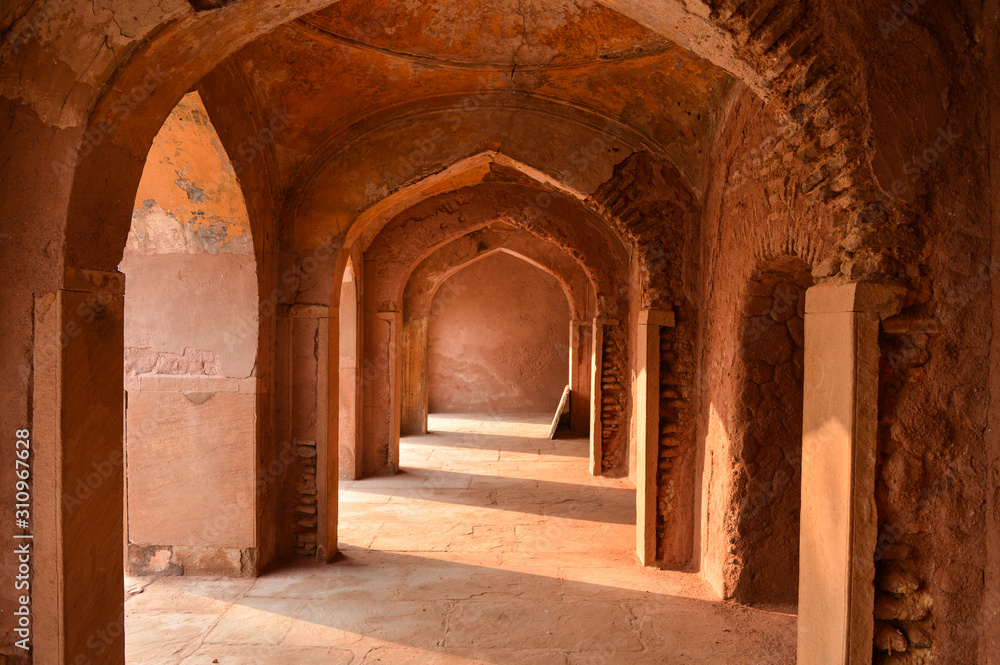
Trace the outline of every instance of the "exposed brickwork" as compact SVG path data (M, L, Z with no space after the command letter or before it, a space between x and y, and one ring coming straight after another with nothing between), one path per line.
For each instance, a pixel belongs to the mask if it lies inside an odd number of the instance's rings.
M869 122L864 81L848 59L824 34L818 3L804 0L783 3L772 0L712 0L712 19L734 36L737 54L763 77L768 87L768 100L775 112L786 120L784 128L763 151L754 171L764 183L791 177L810 203L829 205L838 219L840 246L815 273L820 280L842 274L853 279L875 275L900 275L903 271L899 260L913 260L920 243L897 207L886 206L871 171L873 148L869 139Z
M749 286L739 339L740 348L735 369L739 401L735 407L736 419L732 434L736 474L732 499L733 525L730 532L733 573L733 599L748 603L793 603L797 602L802 451L802 427L805 290L812 283L805 264L789 259L788 269L760 272Z
M602 473L620 473L624 471L627 464L626 452L627 448L623 440L626 435L626 420L629 401L626 376L626 350L625 329L620 325L604 325L601 355L601 410L602 458Z
M638 264L640 307L672 310L676 317L676 327L661 330L661 433L657 479L657 559L667 567L684 567L690 560L689 515L672 530L671 523L679 510L690 511L693 499L692 459L696 450L694 412L694 332L696 328L696 314L690 303L696 266L697 221L700 211L681 175L673 166L648 153L637 153L617 167L613 176L597 190L589 203L605 217L632 248Z
M649 153L643 152L634 155L617 166L613 176L600 187L587 202L588 206L612 224L624 241L632 247L638 258L642 288L642 308L656 308L678 301L682 296L686 261L692 261L696 227L700 212L698 205L681 175L673 166Z
M687 534L674 532L676 520L675 516L677 493L687 488L687 479L678 477L678 458L693 453L693 429L691 422L693 373L690 360L692 356L689 346L675 327L660 327L659 446L657 476L657 559L670 567L684 565L688 554L683 547L679 556L668 550L667 542L687 541ZM685 518L680 529L690 526Z
M302 472L296 484L296 502L295 513L296 523L293 530L296 540L294 554L301 556L312 556L316 555L317 539L317 458L316 443L312 441L298 441L297 453L302 462Z
M924 523L931 503L951 489L946 478L932 484L925 470L900 471L906 454L904 450L905 427L897 418L899 396L909 382L922 382L930 355L928 345L937 327L933 321L920 321L902 315L889 322L879 338L883 354L880 370L879 423L879 447L876 474L876 495L879 517L879 532L875 555L876 578L875 627L873 662L877 665L913 665L932 662L933 599L928 592L926 575L922 569L921 540L926 538ZM919 474L922 487L918 490L912 486L914 473Z

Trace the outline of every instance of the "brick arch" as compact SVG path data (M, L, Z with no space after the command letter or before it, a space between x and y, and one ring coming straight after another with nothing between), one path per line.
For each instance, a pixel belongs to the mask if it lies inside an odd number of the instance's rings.
M293 239L293 264L285 273L295 273L308 262L317 263L316 252L321 252L328 260L317 261L324 266L314 273L315 280L329 286L329 292L323 286L308 293L310 300L291 306L307 313L317 304L328 313L329 319L315 320L315 328L328 331L328 348L337 350L339 343L338 306L343 275L349 259L360 265L365 251L386 225L406 211L426 204L436 197L461 196L462 191L488 186L512 188L518 192L510 201L518 212L509 219L517 225L565 248L569 255L582 266L595 286L597 315L615 318L623 311L627 292L627 272L628 250L624 241L583 193L532 167L495 152L483 152L458 161L447 168L402 188L363 211L338 238L320 247L312 246L309 239ZM328 464L319 470L320 497L336 497L333 482L338 474L328 452L340 448L335 438L339 373L336 353L329 353L327 367L316 366L316 384L322 387L315 396L315 406L306 407L306 418L324 422L323 433L316 433L321 458ZM335 506L320 503L318 527L321 559L336 553ZM574 228L567 226L553 234L543 221L548 217L565 218L568 210L573 210ZM370 473L375 453L367 448L355 450L355 460L361 460L359 473ZM436 244L447 241L443 235L433 246L421 248L407 260L407 270L433 252ZM394 307L402 303L403 283L379 297L392 301ZM591 245L603 247L602 252L588 252L579 242L586 237ZM485 220L453 233L452 239L489 222ZM616 444L624 445L625 430L618 430ZM392 447L382 446L388 452L380 457L390 464ZM384 442L398 441L398 436L386 434ZM302 314L297 320L309 320L310 314ZM303 230L293 221L295 234ZM359 274L367 276L368 271L362 267ZM399 431L395 424L390 424L393 431ZM291 383L301 380L290 376Z
M381 200L358 216L344 234L334 275L341 275L352 252L366 251L375 238L389 222L402 213L435 197L479 186L488 182L508 182L520 191L519 210L511 213L514 220L526 229L538 231L545 226L539 224L553 209L579 208L589 234L603 239L598 243L608 248L608 255L586 260L583 249L576 247L569 231L562 233L561 243L569 247L573 258L587 270L590 277L598 286L597 292L612 301L617 287L604 277L615 272L614 261L622 262L626 256L625 242L614 228L603 221L598 210L588 202L584 194L518 161L493 152L484 152L456 162L446 169L407 186ZM336 302L340 295L336 292L339 282L335 277L331 302ZM421 260L433 250L427 248ZM390 297L397 298L402 296L401 292ZM594 260L603 261L599 266Z
M576 287L582 284L590 284L589 278L580 265L568 256L562 257L544 256L540 250L516 238L493 238L488 236L477 242L475 253L464 254L455 261L450 261L442 265L433 265L436 255L447 250L458 241L453 241L426 258L412 271L406 283L403 299L404 316L426 316L435 295L443 282L460 270L475 262L498 252L505 252L542 270L557 280L566 294L572 317L577 318L585 316L587 311L587 294ZM516 232L512 235L521 235L536 239L536 237L526 232ZM464 237L469 239L478 232L473 232ZM479 231L489 233L492 229L487 228Z
M297 167L291 181L286 208L296 218L308 217L313 210L332 217L339 233L355 222L350 213L358 214L418 182L482 154L495 155L496 161L509 160L556 181L585 198L626 154L645 151L654 152L674 164L690 188L696 190L696 174L675 145L658 138L613 115L546 96L487 89L459 90L451 94L421 97L402 107L392 107L361 119L346 129L339 128L320 138L312 155ZM497 123L492 115L500 110L526 117L541 136L523 135L512 141L507 123ZM478 128L472 136L441 129L459 122ZM553 152L546 149L547 135L560 135L563 149ZM668 114L664 121L673 136L682 132L676 121ZM360 180L366 187L350 186ZM335 207L331 203L343 198Z
M596 288L595 316L610 321L602 352L623 377L628 365L629 337L634 322L627 320L625 303L632 287L626 270L608 267L607 259L616 254L619 265L627 264L626 252L637 258L642 309L675 309L678 326L663 329L665 357L676 358L663 368L663 377L677 394L664 418L681 421L685 465L693 462L693 427L689 426L694 369L691 352L694 347L697 253L699 207L684 178L668 160L640 150L615 167L612 176L589 196L527 165L495 152L482 153L459 161L444 170L402 188L364 211L345 231L334 275L341 275L350 256L358 260L386 227L406 210L428 205L437 197L458 196L481 187L513 186L523 192L511 200L519 206L528 205L528 215L515 215L515 224L567 247L570 255L587 271ZM589 252L572 242L579 231L548 235L542 222L552 208L576 208L589 223L579 228L602 237L610 252ZM378 438L380 452L366 449L355 457L368 460L364 473L375 473L372 460L383 460L391 466L401 421L395 418ZM621 449L627 429L608 428L601 464L594 472L618 471L627 461ZM691 540L677 529L675 536L660 532L671 565L686 565ZM396 312L402 305L402 284L374 296L381 308ZM661 487L689 487L694 470L686 466L659 479ZM404 242L407 266L416 265L447 240L441 235L433 247L414 250L409 242ZM610 421L626 418L628 395L621 395L623 411L599 416ZM332 278L330 304L339 302L340 279ZM671 504L680 512L688 512L692 503L689 496ZM333 364L328 378L331 394L337 389ZM379 270L403 259L392 253ZM330 344L333 349L337 327L330 320ZM369 376L368 385L389 384ZM668 509L663 507L661 524L669 520ZM389 345L388 339L376 345L367 340L370 347ZM428 226L437 229L438 223L430 216ZM329 432L336 414L331 409ZM467 229L486 224L485 219Z
M888 204L892 195L881 188L872 170L874 148L870 138L868 99L863 74L847 47L850 40L824 12L825 3L814 0L779 2L772 0L700 0L682 5L671 0L600 0L604 4L668 36L732 74L767 104L767 109L780 123L778 130L761 145L752 149L755 173L763 179L791 176L798 192L811 206L823 209L836 218L835 244L814 271L818 280L901 275L901 262L914 261L919 241L905 215Z
M695 302L694 282L697 265L698 224L701 212L699 204L679 173L670 163L649 152L638 152L617 166L612 177L588 198L586 206L602 215L628 244L635 249L639 260L644 308L664 307L673 300Z
M804 0L778 4L767 0L710 0L711 19L731 37L738 57L761 76L762 96L784 123L769 154L760 155L760 177L769 178L784 173L805 172L796 187L810 204L825 207L837 221L836 240L839 244L813 272L820 281L841 274L851 279L878 276L896 276L900 270L899 259L906 259L915 244L906 227L909 222L901 214L885 210L886 197L872 172L873 145L869 139L870 129L865 81L845 46L845 35L837 34L821 16L824 3ZM794 158L787 166L789 152Z

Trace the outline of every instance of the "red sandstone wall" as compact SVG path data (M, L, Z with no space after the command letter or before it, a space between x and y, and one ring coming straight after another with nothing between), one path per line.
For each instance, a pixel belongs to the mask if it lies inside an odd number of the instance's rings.
M439 289L432 304L428 338L428 399L430 412L480 412L493 413L554 412L568 379L569 308L565 293L554 278L524 261L504 253L497 253L471 264L448 279Z
M246 574L256 561L254 482L257 398L256 359L258 321L256 271L248 214L237 178L198 94L189 94L171 114L153 143L137 194L133 223L121 268L126 275L125 362L127 396L126 441L128 494L127 521L129 569L135 573L186 573Z

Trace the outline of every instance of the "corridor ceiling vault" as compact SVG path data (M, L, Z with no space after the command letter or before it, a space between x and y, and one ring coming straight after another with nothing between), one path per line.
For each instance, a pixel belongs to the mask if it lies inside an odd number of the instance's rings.
M448 1L399 3L344 0L284 25L231 56L224 69L237 78L244 100L219 99L219 103L247 105L267 127L275 118L280 132L273 145L277 183L294 197L311 187L320 187L338 200L352 197L351 191L387 193L471 155L489 150L508 155L563 181L579 184L594 159L605 163L604 178L634 151L649 150L672 161L695 191L703 191L708 151L732 80L726 73L628 18L592 1L540 1L489 3ZM586 195L597 185L590 179L581 184ZM369 177L359 182L358 171Z

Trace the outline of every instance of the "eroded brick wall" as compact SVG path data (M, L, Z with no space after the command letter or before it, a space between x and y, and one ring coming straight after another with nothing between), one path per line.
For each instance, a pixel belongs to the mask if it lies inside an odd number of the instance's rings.
M730 538L734 569L733 599L747 603L796 603L798 588L802 439L805 292L812 280L803 263L791 261L788 270L762 270L748 287L738 341L737 367L732 368L737 378L736 394L738 398L732 443L735 478L732 493Z
M601 473L622 475L627 472L628 455L627 438L628 413L627 406L630 402L628 394L629 386L626 378L627 358L626 336L625 329L619 324L603 325L600 369L601 399L600 410L602 446Z
M683 331L688 323L683 313L678 319L678 327L661 327L659 343L660 354L659 373L659 445L657 469L657 559L670 568L683 567L689 564L691 557L691 540L693 525L693 494L690 481L695 459L694 432L692 417L694 372L692 346Z
M933 607L935 598L943 589L932 589L934 538L931 529L932 514L949 495L956 496L963 479L956 469L942 468L923 455L925 461L917 463L913 456L921 454L915 448L909 429L914 423L900 414L900 397L926 382L931 340L941 331L936 321L913 316L920 308L911 307L905 314L885 322L880 338L882 357L880 372L878 449L875 488L878 511L878 537L875 554L875 623L873 662L877 665L898 665L933 662L934 658L934 622L941 609ZM968 588L969 601L979 593Z

